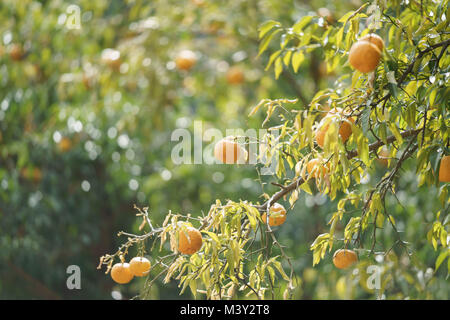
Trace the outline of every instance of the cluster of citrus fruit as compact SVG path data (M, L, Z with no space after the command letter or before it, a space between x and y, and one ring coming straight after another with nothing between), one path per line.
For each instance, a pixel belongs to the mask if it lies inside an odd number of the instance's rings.
M151 265L150 261L144 257L133 257L129 263L123 262L114 264L110 272L111 277L116 283L123 284L129 283L135 276L140 277L147 275L150 271Z
M349 53L349 62L352 67L361 72L366 73L374 71L379 63L384 46L384 42L381 37L372 33L363 37L355 43L352 46ZM344 110L336 107L329 111L321 120L315 132L315 140L318 146L322 148L324 147L327 132L332 121L338 122L339 126L338 133L341 140L344 144L348 140L352 133L352 125L355 121L355 117L351 117L350 112ZM326 175L330 169L329 164L323 162L323 160L319 158L313 158L307 164L307 171L309 176L317 177Z

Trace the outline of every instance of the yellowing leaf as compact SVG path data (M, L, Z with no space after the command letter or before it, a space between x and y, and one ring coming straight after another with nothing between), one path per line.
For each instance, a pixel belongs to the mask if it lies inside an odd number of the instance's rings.
M304 60L304 53L301 51L295 51L292 57L292 65L295 73L296 72L297 72L301 64Z

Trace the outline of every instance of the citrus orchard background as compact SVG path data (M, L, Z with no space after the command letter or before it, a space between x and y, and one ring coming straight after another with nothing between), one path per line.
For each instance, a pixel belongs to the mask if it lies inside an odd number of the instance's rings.
M271 281L272 266L265 281L272 285L265 298L286 298L287 283L292 283L288 296L298 299L375 299L378 293L367 287L365 269L370 265L382 266L382 293L384 298L448 298L448 183L439 182L437 170L448 143L448 67L447 2L429 1L407 4L396 1L284 1L17 1L7 0L0 3L0 259L0 297L53 299L104 298L118 297L129 298L137 296L153 299L193 298L194 284L180 296L179 280L156 277L164 268L151 270L150 275L120 286L97 268L99 256L114 252L127 238L115 236L121 230L134 234L145 233L132 205L148 208L153 226L161 226L169 211L195 217L206 215L218 198L221 202L246 200L259 206L302 172L302 163L294 170L301 158L349 151L358 161L342 169L337 162L329 162L340 176L350 175L349 167L364 167L364 172L357 170L349 192L308 181L293 198L277 199L288 211L286 222L272 230L281 247L264 247L263 261L279 255L281 270L280 282ZM267 114L261 99L297 99L296 103L273 102L266 127L284 126L290 134L295 127L305 142L286 151L293 159L278 154L286 166L277 166L277 175L263 177L251 165L175 165L171 158L171 133L178 128L193 129L194 121L199 120L208 128L260 128ZM360 90L346 106L368 106L351 115L352 137L345 145L326 134L323 151L317 146L302 152L313 140L312 131L317 115L326 111L326 97L334 108L338 97L348 94L344 85ZM346 60L350 46L370 28L384 39L386 50L380 51L379 73L366 75L356 72ZM384 210L374 201L375 231L367 229L357 241L342 241L364 207L363 196L387 174L387 182L395 181L396 194L388 193ZM361 195L359 208L347 209L342 222L332 224L338 238L331 251L315 246L325 242L318 235L329 234L329 221L346 207L348 195ZM351 269L337 269L333 264L333 251L347 247L359 250L358 275ZM138 245L131 247L125 260L144 253L154 265L169 247L162 251L149 240L144 248ZM397 143L385 157L392 160L376 159L379 149L364 153L365 146L393 136ZM74 264L81 267L81 290L66 289L66 267ZM425 136L403 141L401 131L427 128ZM179 59L181 52L196 56L195 65ZM409 70L409 65L419 53L415 47L425 51ZM235 298L257 298L242 290ZM74 20L73 4L80 8L79 21ZM212 244L213 235L203 234L205 243ZM424 152L410 151L416 142ZM371 104L389 93L379 106ZM284 118L283 112L299 111ZM73 22L79 22L80 28L70 28ZM332 178L338 187L346 184ZM376 107L385 111L381 116Z

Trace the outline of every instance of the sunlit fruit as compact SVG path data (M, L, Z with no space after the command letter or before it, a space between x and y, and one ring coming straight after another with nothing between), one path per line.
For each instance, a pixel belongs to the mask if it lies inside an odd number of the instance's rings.
M378 153L378 155L377 162L386 167L388 166L388 159L390 155L389 151L386 146L383 146Z
M377 46L381 53L382 52L384 48L384 41L379 35L372 33L370 33L360 39L359 41L368 41L373 44Z
M351 66L362 73L366 73L374 71L379 63L381 56L381 52L375 43L365 40L359 40L352 45L349 54L349 62Z
M320 160L316 158L310 160L307 164L307 171L309 176L315 177L319 176L323 176L329 172L330 168L330 163L325 164Z
M175 62L178 69L187 71L189 70L195 65L196 61L196 56L194 52L189 50L182 50L176 58Z
M134 257L129 261L130 269L131 273L135 276L140 277L144 276L148 274L151 267L151 263L150 262L147 258L143 257Z
M86 74L83 74L82 77L82 82L85 88L87 89L91 89L92 87L92 78Z
M358 261L357 253L352 250L344 249L338 249L334 254L333 259L333 263L337 268L341 269L345 269L349 267Z
M281 204L275 203L276 204L272 205L269 211L269 225L272 226L278 226L282 224L286 221L286 212L285 208ZM265 211L264 213L261 217L262 220L266 225L267 221L267 215Z
M125 284L130 282L133 278L134 277L130 269L130 265L127 263L116 263L111 269L111 278L116 282L120 284Z
M233 137L228 137L219 141L214 147L214 157L222 163L226 164L245 163L248 154L246 150L237 142L233 141Z
M320 78L324 78L326 77L333 76L335 75L334 71L329 71L326 62L323 61L319 63L317 71Z
M36 167L32 168L33 167L29 167L21 169L20 174L22 177L22 178L33 181L35 183L39 183L42 179L42 172L40 168Z
M339 135L343 143L347 141L351 134L352 133L351 124L355 122L353 118L345 115L341 108L335 108L330 110L326 116L321 121L322 125L320 125L316 132L315 139L317 143L322 148L324 145L326 133L329 127L329 121L337 120L340 121L339 131Z
M226 76L227 78L227 82L230 84L239 84L243 83L244 79L244 74L240 68L236 66L234 66L229 69Z
M19 44L12 44L9 50L9 54L11 59L15 61L19 61L23 59L25 54L25 53L21 45Z
M112 69L116 71L119 71L122 62L121 61L121 55L119 51L114 49L108 48L102 51L101 57L101 61Z
M193 227L183 227L179 232L178 247L178 251L183 254L187 254L191 255L198 251L202 245L202 236L199 230Z
M450 155L446 156L445 156L441 159L439 173L439 181L442 182L450 182Z
M222 29L225 27L225 21L222 20L212 19L209 23L207 27L207 32L211 34L216 34Z
M66 137L62 137L58 144L58 148L61 152L65 152L69 151L72 147L72 143L71 139L70 139Z
M205 0L191 0L193 4L199 7L203 7L205 4Z
M333 24L334 22L334 17L332 13L328 8L322 7L317 10L318 15L323 18L330 24Z

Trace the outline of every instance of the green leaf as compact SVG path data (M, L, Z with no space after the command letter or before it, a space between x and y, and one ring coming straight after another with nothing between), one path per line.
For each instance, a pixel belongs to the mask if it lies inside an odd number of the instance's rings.
M346 23L348 19L349 19L352 14L354 14L354 11L350 11L348 12L338 20L338 22L345 23Z
M293 51L290 51L286 52L286 53L283 58L283 61L286 67L289 67L290 61Z
M203 230L202 232L207 234L215 243L216 241L216 244L220 246L220 241L218 237L215 233L208 231Z
M295 73L296 72L297 72L301 64L304 60L305 59L304 54L302 51L295 51L292 57L292 65Z
M439 89L434 89L429 96L429 100L431 108L434 104L435 100L438 90Z
M262 24L259 29L259 39L261 39L271 30L275 27L279 27L281 26L279 22L272 20L271 20Z
M289 278L282 267L281 262L279 261L275 261L272 263L273 265L278 271L284 280L289 281Z
M273 63L277 57L281 54L282 50L278 50L271 54L271 55L269 59L269 61L265 69L265 71L267 71Z
M391 131L400 145L403 143L403 138L399 130L395 124L391 123L390 125L389 123L389 127Z
M335 37L336 43L336 47L339 48L340 46L340 44L342 40L344 33L345 25L344 27L340 28Z
M278 57L275 61L275 78L278 79L279 77L279 76L283 70L282 60L281 57Z
M197 284L196 279L195 281L194 279L189 282L189 286L192 294L194 297L195 300L197 293Z
M369 106L370 106L372 100L370 99L369 99L366 107L363 111L362 115L361 116L361 125L363 133L366 137L369 129L369 122L371 110Z
M294 33L300 33L305 26L312 21L313 17L314 16L305 16L302 18L296 23L294 25L292 28Z
M312 195L312 191L308 182L307 181L305 182L304 183L300 185L300 188L309 194Z
M265 37L260 44L259 49L259 51L257 57L259 57L267 48L273 37L280 32L281 32L281 29L278 29L276 30Z

